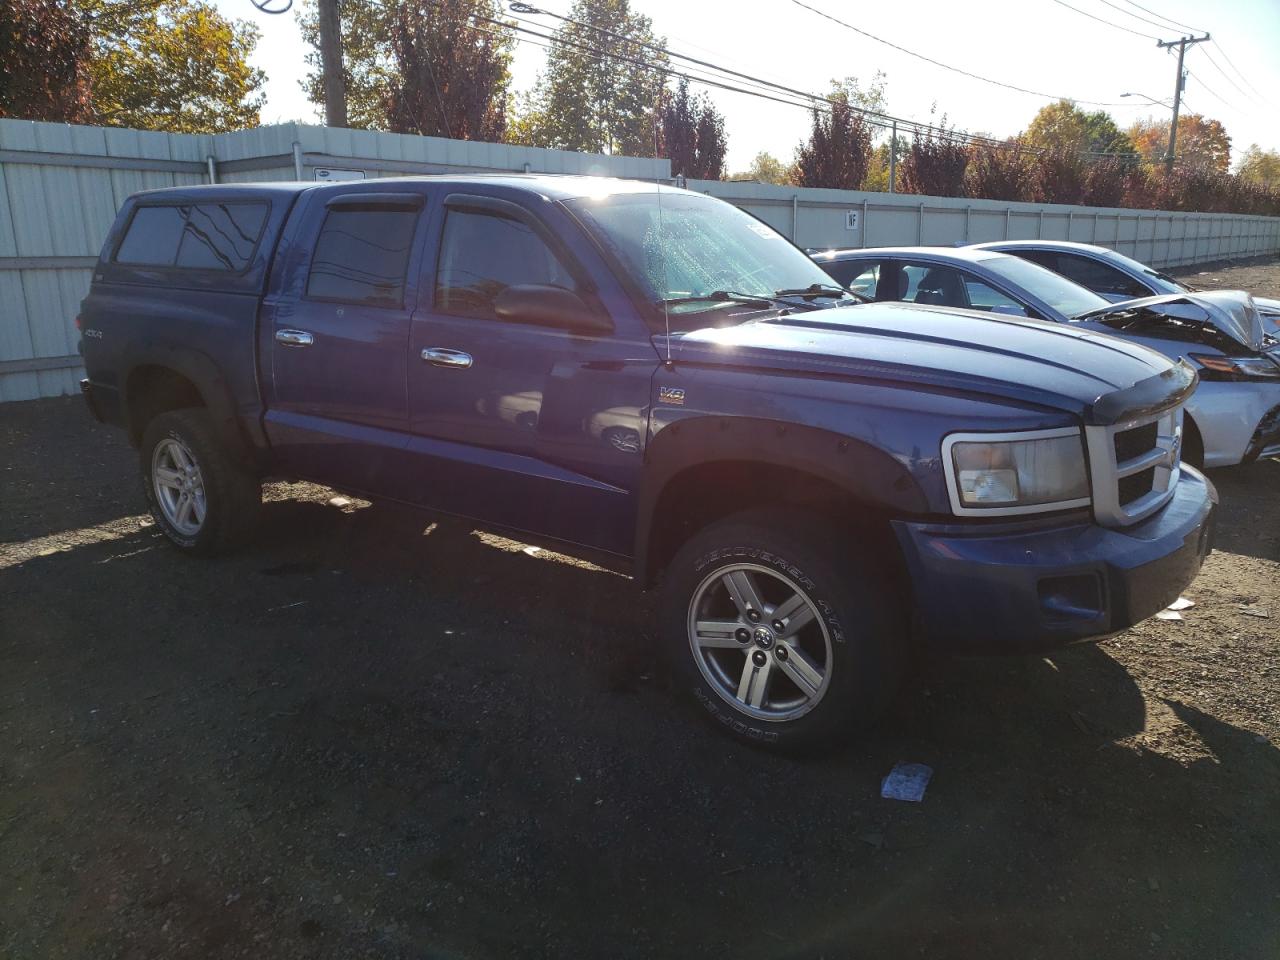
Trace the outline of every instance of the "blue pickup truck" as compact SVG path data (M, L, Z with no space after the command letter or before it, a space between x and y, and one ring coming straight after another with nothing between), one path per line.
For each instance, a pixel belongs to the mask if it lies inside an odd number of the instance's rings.
M1189 366L1094 331L933 306L859 302L772 228L722 201L645 183L584 178L448 176L333 184L216 185L137 193L125 203L107 239L80 317L88 405L98 419L123 427L138 448L144 489L159 528L181 550L199 554L231 547L253 532L265 477L306 478L372 499L413 505L630 572L641 586L660 586L660 638L680 683L709 716L745 740L783 747L830 738L871 719L893 693L912 642L954 653L1029 652L1114 633L1162 609L1194 578L1211 544L1216 492L1201 474L1180 462L1182 406L1198 382Z

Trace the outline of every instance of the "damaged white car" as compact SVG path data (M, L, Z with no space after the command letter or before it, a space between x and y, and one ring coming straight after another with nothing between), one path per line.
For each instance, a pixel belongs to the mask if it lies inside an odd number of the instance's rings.
M1025 256L1001 252L1005 243L962 247L865 248L818 253L812 256L840 285L874 300L904 301L1091 326L1103 332L1135 340L1173 359L1185 357L1198 371L1201 384L1186 404L1182 440L1182 458L1193 465L1214 468L1250 462L1260 457L1280 455L1280 330L1249 294L1241 291L1193 292L1177 289L1159 296L1137 295L1138 287L1125 288L1131 296L1118 304Z
M1187 410L1197 434L1187 430L1183 456L1210 468L1252 461L1262 457L1280 456L1280 338L1250 294L1237 290L1162 295L1124 302L1074 317L1073 322L1097 323L1171 357L1184 356L1197 366L1201 382Z

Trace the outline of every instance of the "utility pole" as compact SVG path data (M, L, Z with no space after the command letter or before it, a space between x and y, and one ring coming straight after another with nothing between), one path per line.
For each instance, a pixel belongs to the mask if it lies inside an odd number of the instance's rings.
M322 72L322 82L325 101L325 122L328 127L348 127L344 73L341 24L337 0L318 0L317 6Z
M1166 172L1171 173L1174 165L1178 121L1181 95L1185 84L1184 61L1186 46L1210 40L1210 34L1206 32L1202 37L1184 37L1174 41L1158 41L1158 47L1171 49L1176 46L1178 50L1177 74L1173 102L1171 126L1167 154L1165 160Z

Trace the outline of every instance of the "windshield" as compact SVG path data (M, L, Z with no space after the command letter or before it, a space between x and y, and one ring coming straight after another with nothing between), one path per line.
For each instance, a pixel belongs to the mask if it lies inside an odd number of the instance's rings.
M612 254L639 287L645 300L657 310L666 302L672 316L716 310L742 312L744 299L761 298L754 308L805 306L803 290L827 291L820 299L808 292L810 305L823 306L854 303L857 299L836 289L830 276L772 228L724 201L696 194L663 190L660 203L657 192L579 198L566 203L597 240ZM777 304L779 296L798 298Z
M1046 303L1068 318L1073 318L1090 311L1109 306L1109 301L1087 289L1044 267L1012 255L1000 255L982 259L982 265L995 274L1022 288Z
M1122 264L1129 270L1145 277L1148 284L1156 289L1157 294L1176 294L1190 291L1189 287L1185 286L1173 278L1126 256L1113 251L1109 251L1107 257L1111 261Z

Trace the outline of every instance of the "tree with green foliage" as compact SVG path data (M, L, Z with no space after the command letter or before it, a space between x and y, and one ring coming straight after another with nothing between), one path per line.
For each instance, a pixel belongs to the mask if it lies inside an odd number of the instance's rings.
M1022 136L1023 141L1034 150L1056 153L1066 151L1080 153L1131 156L1137 152L1133 142L1115 123L1109 114L1102 110L1087 112L1079 108L1074 102L1064 99L1045 106L1039 110Z
M397 9L390 35L395 67L385 99L387 126L394 132L495 142L500 142L505 134L511 53L514 43L510 31L476 30L476 15L496 19L501 11L494 0L404 0Z
M1269 189L1280 190L1280 150L1264 150L1257 144L1252 144L1241 156L1236 171L1237 175L1246 182Z
M255 126L260 122L265 74L248 64L260 32L248 21L229 20L203 0L73 0L91 25L93 51L89 63L93 109L97 122L143 129L193 133L215 133Z
M89 61L92 50L88 20L62 0L0 0L0 61L4 66L3 78L0 82L0 116L36 120L78 123L89 122L92 118L90 91Z
M723 117L706 94L690 95L687 79L682 78L674 92L666 91L659 109L657 156L670 158L672 175L698 179L718 180L722 177L727 146Z
M760 151L754 158L746 170L730 174L728 179L732 181L750 181L780 185L786 185L792 182L791 169L767 151Z
M396 3L377 0L344 0L340 8L344 74L347 99L348 123L351 128L388 130L387 100L400 78L391 40L399 7ZM310 48L305 58L309 70L301 84L308 99L322 108L325 100L322 78L317 5L314 0L303 0L295 14L301 35Z
M515 128L515 140L532 145L596 153L652 156L655 150L655 121L666 87L669 60L662 49L665 41L654 36L650 18L632 12L628 0L575 0L566 20L555 32L544 70Z

